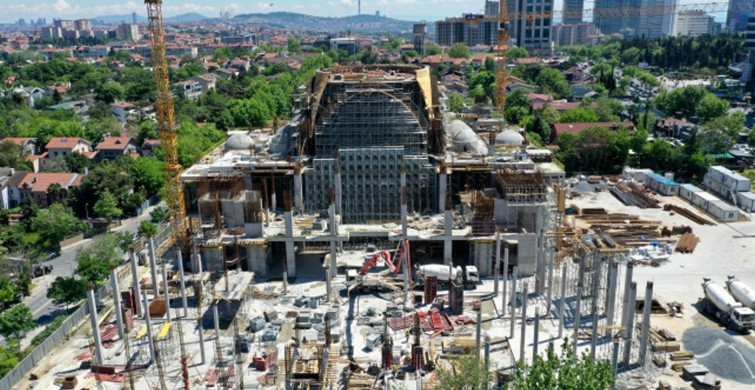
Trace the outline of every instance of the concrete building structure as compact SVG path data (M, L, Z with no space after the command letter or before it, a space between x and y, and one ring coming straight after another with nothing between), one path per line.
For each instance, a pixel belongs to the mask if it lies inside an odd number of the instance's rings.
M424 56L426 52L426 36L428 31L426 23L416 23L413 27L413 31L414 35L413 40L413 49L422 56Z
M675 30L676 35L686 35L691 37L695 37L707 34L711 34L713 30L714 18L702 10L693 10L691 11L679 12L677 16L676 31Z
M648 12L641 12L638 21L637 29L635 35L653 39L668 36L673 36L676 30L676 21L677 17L676 8L679 0L641 0L641 9L650 11Z
M125 23L118 26L116 30L116 39L129 41L136 42L140 40L141 36L139 32L138 24L129 23Z
M510 243L511 261L524 274L534 274L538 233L545 225L548 183L560 180L564 174L545 157L534 162L522 148L523 137L514 130L482 136L463 123L452 124L439 110L439 92L428 67L393 65L326 69L319 71L308 85L307 95L313 98L295 111L292 121L273 135L263 131L233 132L224 146L183 173L189 216L200 230L195 241L201 250L202 269L242 268L262 277L277 275L324 275L325 269L301 268L300 262L311 254L329 255L323 265L333 277L348 268L362 268L366 246L389 250L406 238L416 250L412 261L477 266L481 275L492 275L495 244L489 239L497 230Z
M74 29L78 31L88 30L92 30L92 25L90 20L88 19L78 19L74 21Z
M736 32L742 32L748 30L748 19L750 14L754 11L752 2L749 0L730 0L726 21L726 30L731 33Z
M592 42L600 33L596 25L592 23L564 24L560 23L553 26L552 32L553 42L561 46L569 46L579 44L592 44Z
M574 25L579 24L583 22L583 18L584 0L564 0L563 5L563 10L564 14L563 16L562 23L568 25L572 24Z
M53 161L62 158L71 153L85 153L91 151L91 144L87 141L83 139L74 137L55 137L50 140L46 146L46 149L49 154L48 158Z
M63 30L59 27L51 26L53 27L46 27L42 28L42 38L45 39L51 39L55 40L60 39L63 37Z
M68 29L73 29L74 25L72 20L65 20L57 19L59 20L54 20L54 26L63 29L63 30Z
M602 34L609 35L619 33L628 36L634 36L639 26L639 13L623 13L619 15L615 13L606 11L606 10L626 8L637 8L641 6L641 0L595 0L595 9L599 12L594 16L593 20Z
M478 45L487 45L492 46L497 44L499 22L485 15L475 14L466 14L459 18L448 18L436 22L436 42L442 46L449 46L459 42L464 43L470 47Z
M547 12L554 10L554 0L512 0L507 3L509 13L523 16L511 21L510 37L517 46L527 49L532 54L540 54L550 50L552 24L553 24L552 12ZM535 11L532 15L528 13ZM538 13L537 11L547 11Z

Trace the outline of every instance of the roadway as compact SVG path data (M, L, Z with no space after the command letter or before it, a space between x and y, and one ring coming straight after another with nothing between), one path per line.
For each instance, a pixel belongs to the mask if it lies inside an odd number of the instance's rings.
M47 275L33 279L33 287L31 295L24 298L23 301L32 311L35 321L40 325L44 326L53 320L58 315L63 313L63 308L54 305L50 299L46 297L49 286L58 276L71 276L77 266L76 257L77 251L81 248L86 248L92 244L93 239L86 239L62 248L59 256L55 258L38 264L43 265L49 265L53 266L52 272ZM150 220L150 213L156 205L148 209L138 217L122 220L121 225L113 229L112 232L117 232L128 231L136 234L138 228L142 221ZM126 255L118 251L122 257Z

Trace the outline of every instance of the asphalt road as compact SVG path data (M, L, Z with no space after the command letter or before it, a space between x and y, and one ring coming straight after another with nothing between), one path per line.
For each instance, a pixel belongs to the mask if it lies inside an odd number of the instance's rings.
M63 313L63 308L54 305L50 299L46 297L48 287L54 280L57 276L71 276L77 265L75 258L78 249L87 247L92 244L92 239L86 239L71 245L60 252L60 256L50 260L37 264L44 265L52 265L53 269L51 273L47 275L33 279L34 287L30 296L25 297L23 301L32 311L35 321L40 325L45 325L52 321L56 316ZM123 220L121 225L113 229L112 232L128 231L134 233L137 231L139 225L142 221L151 219L149 213L154 208L150 208L139 216L139 217Z

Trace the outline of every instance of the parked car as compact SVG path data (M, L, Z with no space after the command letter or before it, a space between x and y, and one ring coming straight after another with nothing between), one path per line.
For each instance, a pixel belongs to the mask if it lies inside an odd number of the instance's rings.
M53 265L35 265L33 269L33 277L38 277L46 275L51 273L53 269Z

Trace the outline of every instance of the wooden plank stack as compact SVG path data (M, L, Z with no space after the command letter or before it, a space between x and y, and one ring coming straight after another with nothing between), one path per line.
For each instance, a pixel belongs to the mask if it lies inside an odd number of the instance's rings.
M715 226L715 223L705 218L690 210L683 207L672 204L665 204L663 209L667 211L672 211L677 213L701 225L708 225Z

